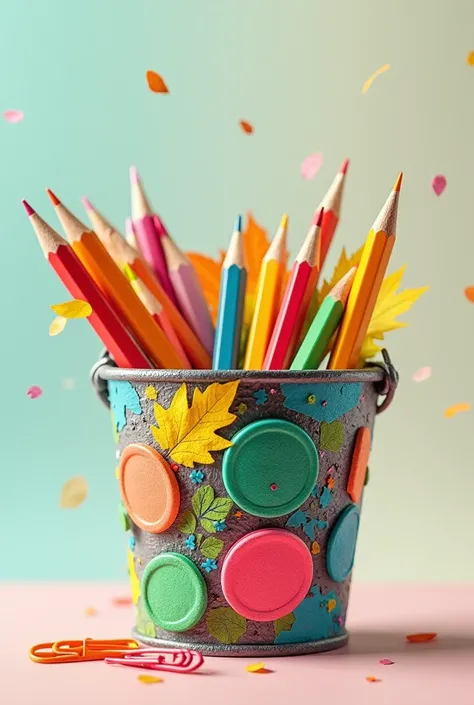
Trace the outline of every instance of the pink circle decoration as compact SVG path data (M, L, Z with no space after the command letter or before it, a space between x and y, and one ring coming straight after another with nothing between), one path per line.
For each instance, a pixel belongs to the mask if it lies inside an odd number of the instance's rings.
M227 554L223 563L221 579L223 592L228 603L238 614L257 622L271 621L287 615L301 603L309 591L313 577L313 562L309 549L300 538L282 529L262 529L248 534L236 542Z

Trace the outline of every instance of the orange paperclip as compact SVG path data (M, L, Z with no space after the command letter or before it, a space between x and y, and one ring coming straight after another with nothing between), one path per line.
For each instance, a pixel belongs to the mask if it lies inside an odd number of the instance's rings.
M99 640L88 638L81 640L68 640L38 644L32 647L29 651L29 655L30 659L38 663L67 663L89 661L104 660L109 657L120 657L131 651L139 648L139 644L135 640L126 639Z

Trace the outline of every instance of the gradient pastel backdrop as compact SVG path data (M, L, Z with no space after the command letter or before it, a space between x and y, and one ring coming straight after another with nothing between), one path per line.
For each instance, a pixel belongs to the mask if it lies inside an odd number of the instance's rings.
M292 248L299 243L310 217L344 157L351 157L342 221L329 265L343 243L352 251L359 246L400 170L405 172L393 269L407 262L406 286L432 285L430 291L409 314L410 327L390 335L389 349L403 379L395 403L377 424L355 574L361 580L463 580L474 579L472 499L474 492L472 412L446 420L442 410L455 402L474 401L472 363L474 308L463 298L463 287L474 283L473 158L474 69L467 66L466 55L474 46L474 5L467 1L309 0L81 0L4 0L0 12L0 111L17 107L26 113L22 124L0 123L1 186L0 213L2 260L0 283L1 346L0 501L2 528L0 579L91 579L126 577L125 538L119 527L110 420L88 385L88 371L101 347L85 322L73 321L61 336L49 339L50 305L68 297L47 267L19 203L23 196L54 224L56 220L43 190L48 185L81 215L80 195L87 194L120 228L129 212L128 167L137 164L155 205L182 246L212 253L226 245L236 212L252 210L258 222L273 231L283 210L290 213ZM60 487L70 476L85 474L91 491L85 505L73 512L58 509ZM325 163L314 181L302 181L298 170L303 157L321 150ZM144 81L147 68L162 73L172 92L167 96L150 94ZM362 97L362 83L385 62L392 66ZM439 199L431 192L431 178L445 173L449 186ZM424 365L433 365L433 378L417 386L410 374ZM44 387L43 397L30 401L25 392L32 383ZM247 137L237 126L241 118L254 123L255 134ZM65 376L76 380L72 391L61 388Z

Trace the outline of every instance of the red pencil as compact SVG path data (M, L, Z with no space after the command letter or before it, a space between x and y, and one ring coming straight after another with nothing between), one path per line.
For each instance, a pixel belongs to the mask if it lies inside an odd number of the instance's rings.
M318 247L317 258L317 263L318 271L321 272L337 227L339 221L345 178L349 163L349 159L345 159L339 171L317 210L317 213L322 207L324 210L324 215L321 227L321 233Z
M23 204L46 258L73 298L86 301L92 306L92 313L87 319L119 367L148 369L152 366L126 328L111 308L92 278L85 269L69 244L42 219L24 199Z
M293 358L302 328L313 289L316 284L318 273L316 262L318 244L324 211L321 209L314 217L310 229L294 262L274 329L266 353L262 369L269 370L287 369Z

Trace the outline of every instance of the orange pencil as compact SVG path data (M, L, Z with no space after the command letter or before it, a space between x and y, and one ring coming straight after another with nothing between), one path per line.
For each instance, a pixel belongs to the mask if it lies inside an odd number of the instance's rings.
M47 191L61 223L74 251L107 299L114 302L135 337L154 365L158 367L173 369L182 369L184 362L172 346L161 329L134 292L130 284L108 253L95 233L91 231L68 210L49 189Z
M184 318L171 301L156 277L144 260L142 260L136 251L90 203L87 199L83 199L88 216L99 237L119 267L123 269L128 266L144 284L162 306L179 339L188 359L196 369L211 369L211 357Z
M390 194L368 235L357 270L334 348L329 361L328 369L349 369L357 367L361 350L368 326L376 304L377 299L395 241L398 204L402 178L401 172Z
M317 210L324 208L324 215L321 227L321 234L318 247L317 258L317 265L319 273L323 267L331 244L339 221L345 178L349 163L347 158L343 163L339 171Z
M264 360L263 369L272 370L287 369L293 358L307 311L312 292L317 280L318 272L316 265L317 250L323 213L322 209L313 219L312 225L294 262L278 316L272 334Z
M107 301L68 243L43 220L26 201L22 201L44 254L46 258L73 298L87 301L92 306L92 313L87 319L119 367L148 369L152 366L124 325L109 305Z

